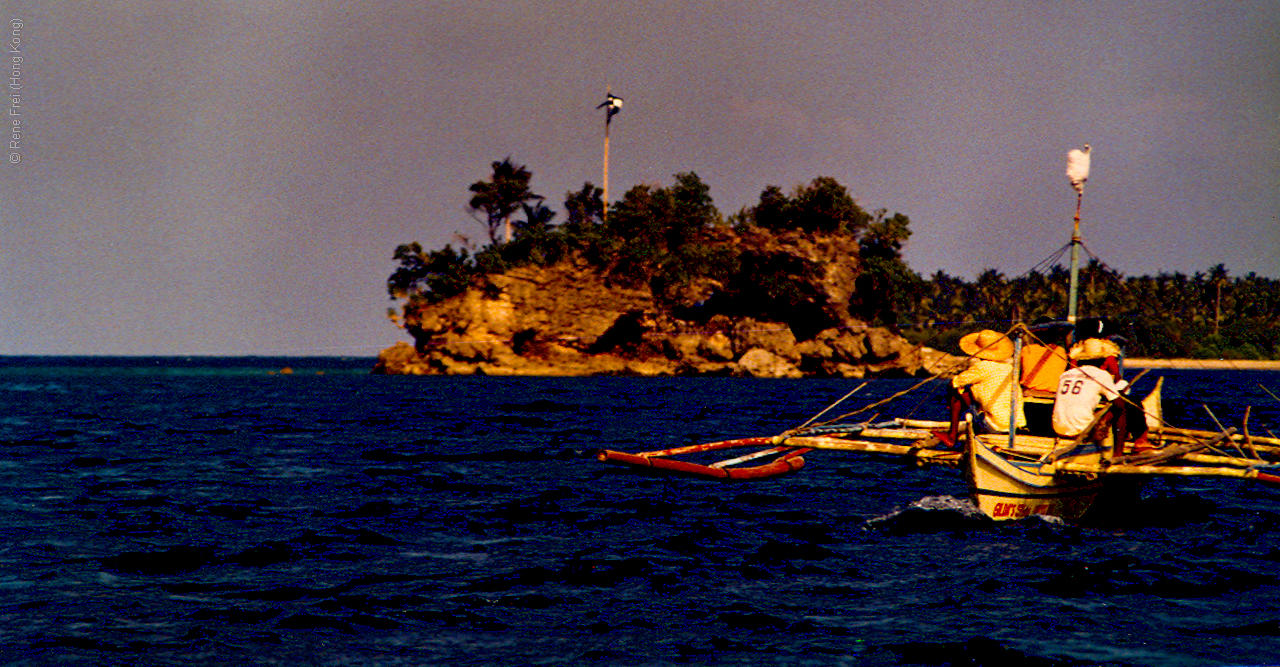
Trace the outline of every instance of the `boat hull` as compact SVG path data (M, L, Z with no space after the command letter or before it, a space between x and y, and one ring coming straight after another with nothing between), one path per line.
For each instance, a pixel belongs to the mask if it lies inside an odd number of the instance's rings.
M1103 488L1103 479L1084 475L1044 474L1040 462L1033 460L1017 461L996 452L980 438L973 438L968 448L966 466L973 498L976 505L983 513L995 520L1015 520L1037 515L1055 516L1070 521L1080 519L1093 504Z

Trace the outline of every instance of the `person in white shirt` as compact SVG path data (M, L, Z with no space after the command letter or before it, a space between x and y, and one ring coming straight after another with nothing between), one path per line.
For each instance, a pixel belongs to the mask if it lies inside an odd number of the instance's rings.
M1059 379L1052 415L1052 424L1055 432L1062 437L1077 438L1093 423L1100 402L1104 398L1111 403L1107 414L1098 424L1098 430L1111 426L1114 444L1113 455L1118 457L1121 453L1127 436L1133 436L1137 452L1151 449L1147 439L1145 419L1139 414L1136 419L1130 418L1127 402L1123 395L1129 386L1127 381L1115 377L1103 367L1119 366L1113 361L1118 348L1113 342L1102 339L1086 339L1072 348L1070 355L1079 365L1063 372Z

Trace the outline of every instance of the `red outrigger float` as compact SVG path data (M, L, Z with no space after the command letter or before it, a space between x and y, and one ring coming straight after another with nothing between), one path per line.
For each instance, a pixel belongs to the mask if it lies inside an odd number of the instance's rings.
M597 454L600 461L620 464L640 468L651 468L676 474L730 480L745 480L764 479L804 468L805 462L802 455L809 452L810 448L786 446L774 446L774 437L753 437L700 444L633 454L608 450L603 450ZM766 449L706 465L668 457L753 446L766 446ZM776 456L770 462L752 466L741 466L737 465L771 456Z

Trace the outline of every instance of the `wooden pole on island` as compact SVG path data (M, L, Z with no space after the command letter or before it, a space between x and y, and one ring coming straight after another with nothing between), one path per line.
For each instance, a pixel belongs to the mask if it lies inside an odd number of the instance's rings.
M606 87L606 100L596 108L606 108L606 118L604 135L603 158L603 207L602 218L607 219L609 203L609 163L610 127L612 117L621 110L623 99L613 95L609 86Z

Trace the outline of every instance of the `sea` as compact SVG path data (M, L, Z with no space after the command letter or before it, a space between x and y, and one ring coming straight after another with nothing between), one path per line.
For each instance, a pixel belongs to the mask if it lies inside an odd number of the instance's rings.
M114 358L0 357L0 665L1062 665L1280 665L1280 487L1204 478L1152 479L1131 501L1104 517L1075 525L1038 517L998 524L976 513L958 469L914 467L887 456L812 451L803 471L764 481L728 482L647 475L596 461L598 448L641 451L712 440L774 434L803 423L851 392L828 416L876 402L915 385L917 380L394 377L371 375L372 358ZM1247 425L1253 434L1280 433L1280 372L1159 370L1142 377L1138 389L1162 375L1167 420L1197 429ZM933 381L860 417L944 418L944 384Z

